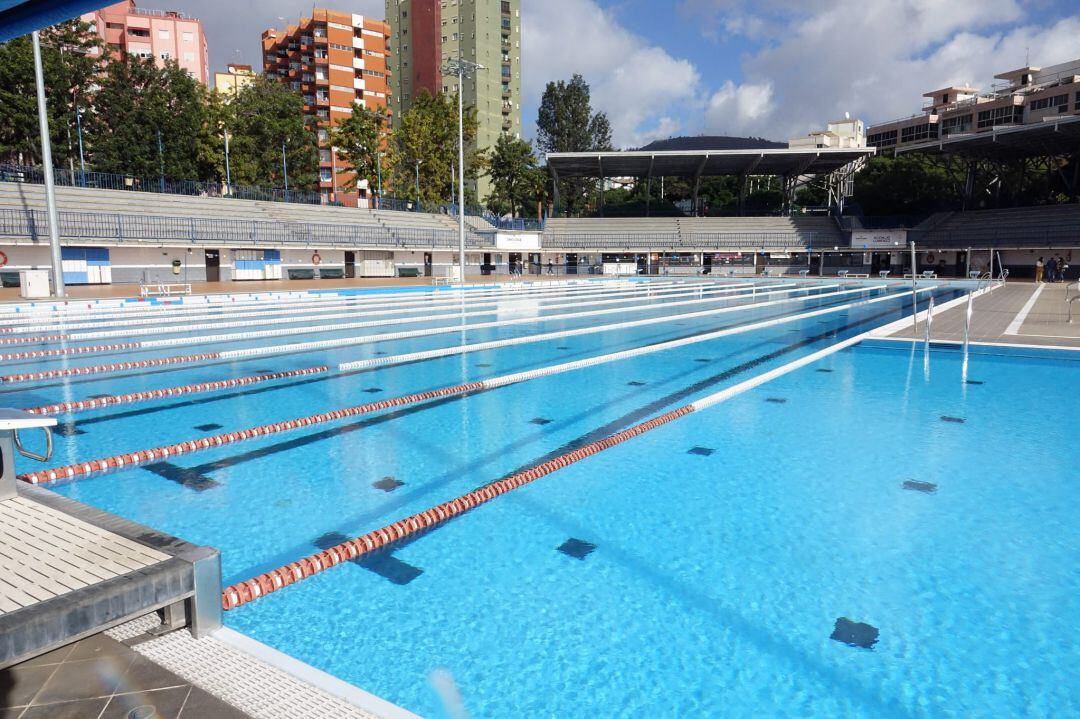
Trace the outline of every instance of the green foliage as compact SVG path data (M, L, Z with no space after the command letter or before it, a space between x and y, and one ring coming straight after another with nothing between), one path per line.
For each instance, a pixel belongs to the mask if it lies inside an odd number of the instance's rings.
M532 214L543 190L544 178L539 172L538 164L529 142L503 134L498 139L488 158L488 175L492 182L492 191L486 199L487 208L499 215L509 214L513 216Z
M89 25L80 21L69 21L41 31L42 58L52 150L55 164L59 166L78 156L75 107L88 108L91 99L82 95L84 88L91 87L102 62L94 53L102 47L99 38L89 31ZM41 158L31 37L27 34L0 45L0 161L28 164L40 164Z
M415 198L417 170L419 174L419 196L422 206L435 206L447 202L451 196L451 177L458 160L458 120L456 95L440 94L434 96L422 89L408 110L401 116L399 126L393 137L393 158L392 181L395 194L402 198ZM475 141L478 125L475 108L465 108L463 124L465 147L465 177L474 180L487 164L482 152L467 149Z
M282 158L282 144L284 140L290 189L316 190L318 186L318 162L317 139L314 128L309 126L303 112L303 98L282 83L262 77L255 82L242 88L228 108L226 116L230 134L230 153L233 184L284 187L284 173Z
M537 147L545 153L562 152L605 151L613 149L610 124L604 112L592 112L589 86L580 74L574 74L569 83L562 81L548 83L543 94L537 120ZM567 215L580 214L588 203L590 194L595 193L597 186L595 181L578 178L560 180L559 188Z
M887 215L914 214L945 209L958 205L959 199L944 167L936 160L914 153L908 153L894 156L882 154L871 159L867 166L855 176L854 199L866 215Z
M388 140L389 124L385 109L381 107L376 110L369 109L360 103L353 102L351 116L339 122L331 131L331 141L341 159L353 167L356 176L346 184L346 189L355 190L360 180L366 179L372 192L376 192L380 171L383 176L388 175L392 162L389 153L390 148Z
M172 61L159 69L151 59L127 56L109 63L95 98L91 121L86 129L92 139L91 154L94 169L106 172L131 174L144 177L197 178L205 176L210 170L211 161L205 155L203 136L207 126L205 91L202 85Z

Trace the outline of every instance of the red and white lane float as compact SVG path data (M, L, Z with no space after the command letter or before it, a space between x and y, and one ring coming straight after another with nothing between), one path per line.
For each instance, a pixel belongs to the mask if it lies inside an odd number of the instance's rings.
M117 395L111 395L83 400L71 401L31 408L24 411L36 414L50 415L76 412L196 393L202 393L266 382L280 379L325 373L330 370L326 365L229 379Z
M222 594L222 608L230 610L345 562L439 524L492 500L508 492L692 412L692 406L687 405L674 410L520 472L376 530L226 588Z
M482 382L473 382L379 401L304 417L196 439L150 449L19 475L19 479L34 484L99 474L112 470L222 446L287 431L432 399L462 394L484 388Z

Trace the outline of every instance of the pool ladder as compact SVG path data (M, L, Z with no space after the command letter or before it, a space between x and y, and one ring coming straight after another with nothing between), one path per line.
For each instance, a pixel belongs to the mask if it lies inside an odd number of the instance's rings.
M1080 280L1079 280L1070 284L1066 284L1065 293L1065 301L1068 307L1068 323L1073 323L1072 312L1072 307L1073 303L1080 299ZM1073 285L1077 286L1078 293L1070 298L1069 293L1069 288Z
M16 487L15 454L38 461L48 461L52 455L53 443L51 428L57 424L56 418L32 414L18 409L0 408L0 501L11 498L17 495ZM46 447L44 453L37 453L25 448L18 432L29 429L42 429L45 434Z

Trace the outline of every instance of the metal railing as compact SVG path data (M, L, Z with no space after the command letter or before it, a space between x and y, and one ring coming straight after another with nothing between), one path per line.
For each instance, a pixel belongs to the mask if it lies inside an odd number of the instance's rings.
M179 180L162 177L151 178L120 174L55 168L54 173L55 185L61 186L206 197L212 197L316 205L323 203L320 193L301 190L239 185L228 185L222 182L214 181ZM0 181L44 185L44 172L42 168L8 164L0 164Z
M455 248L458 242L457 232L441 229L384 227L380 225L343 224L267 221L60 211L58 217L60 237L70 240L96 240L125 243L173 241L173 242L242 246L265 244L284 246L367 246L391 248ZM24 210L0 209L0 237L26 237L36 242L48 237L48 216L44 210ZM494 233L470 232L467 236L467 247L477 249L494 245Z

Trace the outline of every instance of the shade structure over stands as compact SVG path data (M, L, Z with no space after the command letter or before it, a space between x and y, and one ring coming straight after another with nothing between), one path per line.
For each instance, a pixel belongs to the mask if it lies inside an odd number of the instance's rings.
M1075 115L1046 120L1041 124L1013 126L1003 125L984 132L952 135L927 142L896 148L897 154L912 152L949 155L978 159L984 159L1005 161L1040 156L1068 156L1080 152L1080 116Z
M695 206L701 178L713 176L737 176L743 178L768 175L783 177L786 194L793 192L800 177L842 174L876 153L875 148L764 148L719 150L627 151L551 153L546 156L548 167L556 181L555 186L558 193L558 179L578 177L603 179L613 177L640 177L649 182L653 176L685 177L694 179L694 200Z

